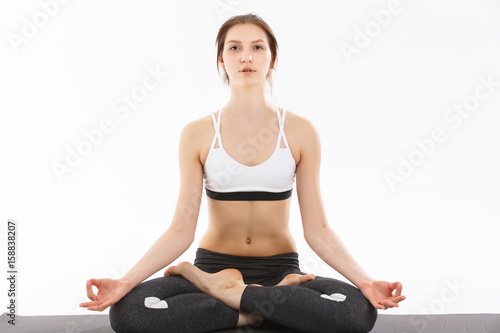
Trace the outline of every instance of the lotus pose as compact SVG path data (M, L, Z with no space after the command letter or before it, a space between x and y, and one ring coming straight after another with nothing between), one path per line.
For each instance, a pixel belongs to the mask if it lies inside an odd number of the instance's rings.
M310 121L296 113L274 105L266 93L266 83L270 84L277 57L277 42L271 28L258 15L249 14L230 17L221 27L216 40L218 70L222 66L224 80L229 85L231 94L227 104L215 112L186 124L181 133L179 148L180 188L177 205L171 224L140 260L120 279L89 279L86 285L89 302L79 304L89 310L101 311L111 306L109 316L112 328L118 332L204 332L246 325L260 325L264 320L306 332L369 332L377 320L377 309L396 307L404 298L401 283L374 280L356 263L327 221L321 196L319 177L321 153L319 135ZM295 181L305 240L314 252L327 264L344 276L350 283L301 271L296 245L288 227L291 197ZM184 262L167 267L189 248L194 238L203 191L207 196L209 225L198 246L194 263ZM165 267L164 276L145 280ZM98 289L97 295L92 291L92 284Z

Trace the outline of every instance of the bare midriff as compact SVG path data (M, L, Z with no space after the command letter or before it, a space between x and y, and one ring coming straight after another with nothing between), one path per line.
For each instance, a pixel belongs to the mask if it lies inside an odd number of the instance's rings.
M295 243L288 227L291 198L273 201L221 201L208 198L209 225L198 246L211 251L240 256L270 256L283 253L297 252Z

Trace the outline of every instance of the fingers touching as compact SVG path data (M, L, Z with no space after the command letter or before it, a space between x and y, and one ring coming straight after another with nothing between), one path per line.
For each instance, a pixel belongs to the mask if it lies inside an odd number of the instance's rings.
M92 287L92 281L90 280L89 279L86 283L87 296L90 300L94 301L98 298L97 297L93 292Z
M395 289L396 290L396 294L395 292L394 296L400 296L402 291L402 284L399 282L395 282L390 285L391 291Z
M91 302L82 303L78 306L83 307L87 307L88 310L101 311L105 309L104 304L99 304L101 303L98 299L97 295L95 295L93 290L92 287L94 285L98 287L99 281L98 281L94 279L91 279L86 282L86 286L87 296L91 301Z
M378 302L378 303L375 307L378 309L386 309L395 307L399 307L398 303L406 299L406 297L402 295L401 296L402 290L402 284L399 282L394 282L389 284L389 292L391 296L387 299L382 300ZM391 293L395 290L394 294Z

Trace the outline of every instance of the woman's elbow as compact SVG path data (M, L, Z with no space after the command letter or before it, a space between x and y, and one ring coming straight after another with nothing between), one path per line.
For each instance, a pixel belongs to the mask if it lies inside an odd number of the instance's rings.
M181 223L173 221L172 223L167 230L168 233L170 233L174 234L175 238L183 241L189 243L190 246L193 241L194 241L195 237L195 233L196 225L193 226L188 223Z

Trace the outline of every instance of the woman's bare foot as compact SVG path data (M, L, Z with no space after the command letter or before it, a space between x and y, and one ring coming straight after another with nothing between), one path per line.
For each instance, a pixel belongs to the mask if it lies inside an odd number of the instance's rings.
M315 279L315 275L313 274L299 275L301 274L288 274L281 282L277 284L277 286L286 285L299 285L308 281Z
M204 272L189 262L182 262L177 265L168 267L164 272L164 276L179 275L192 283L202 291L207 294L217 298L232 308L238 310L240 304L243 291L247 285L244 283L242 275L237 269L225 269L213 274ZM311 274L302 275L298 274L289 274L276 286L291 285L299 285L310 280L315 279L315 275ZM263 320L261 317L240 311L237 326L250 325ZM262 286L257 284L250 284L256 286Z
M177 265L169 267L164 271L164 276L179 275L192 283L202 291L207 294L219 299L227 305L234 309L239 310L242 293L246 286L243 280L242 274L236 269L225 269L215 273L207 273L201 270L189 262L182 262Z

